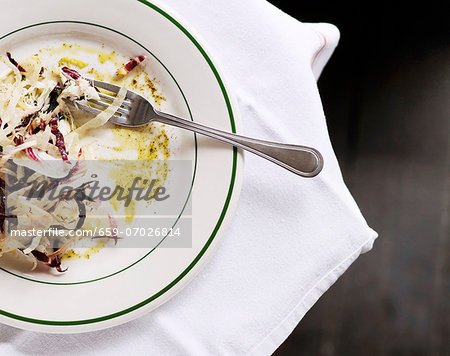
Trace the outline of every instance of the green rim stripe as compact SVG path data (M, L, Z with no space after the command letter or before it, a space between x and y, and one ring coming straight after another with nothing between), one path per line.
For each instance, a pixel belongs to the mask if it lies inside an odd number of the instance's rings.
M83 325L101 322L125 315L138 309L146 305L164 294L168 291L187 275L192 268L198 263L213 241L225 217L230 201L230 199L227 199L224 209L220 217L219 221L210 238L202 250L188 267L171 283L155 295L134 306L119 312L102 317L92 319L73 321L55 321L39 320L16 315L6 312L0 310L0 314L22 321L36 324L58 326L66 326ZM237 150L235 147L233 154L234 154L232 182L230 188L233 190L236 176L237 154Z
M144 50L153 56L167 72L173 80L180 91L188 110L191 121L194 121L191 110L186 97L178 82L169 70L157 56L144 46L132 38L116 30L108 28L104 26L87 22L77 21L49 21L31 25L18 29L3 36L0 39L1 40L11 35L26 29L43 25L63 23L67 23L89 25L111 31L124 37L138 45ZM108 275L91 280L75 282L51 282L38 280L23 276L20 275L1 267L0 270L19 278L29 281L42 284L53 285L71 285L86 284L95 282L109 278L121 273L131 268L149 256L165 239L164 237L157 246L129 266ZM192 180L189 192L185 203L180 213L174 222L173 227L177 224L185 209L191 196L195 180L198 161L197 162L198 154L197 136L194 132L194 143L195 147L194 160L194 168Z
M223 209L218 221L209 239L201 251L186 269L171 283L159 292L149 298L134 306L119 312L105 316L86 320L68 321L53 321L34 319L21 316L0 310L0 314L20 321L36 324L58 326L70 326L83 325L101 322L116 318L125 315L138 309L148 304L159 297L164 294L172 288L190 272L203 256L214 240L223 222L230 204L235 184L237 169L237 149L233 148L233 162L231 180L229 189ZM236 132L235 120L230 100L224 84L216 68L207 54L195 38L176 20L157 6L145 0L137 0L153 9L166 18L179 28L191 41L201 53L213 72L220 87L228 110L232 132Z
M212 61L206 52L195 38L176 20L157 6L151 3L146 0L136 0L150 7L159 13L164 16L179 28L191 41L197 48L203 56L209 65L215 76L218 82L222 92L229 112L232 131L234 133L236 133L236 129L235 122L230 100L224 84L219 74Z

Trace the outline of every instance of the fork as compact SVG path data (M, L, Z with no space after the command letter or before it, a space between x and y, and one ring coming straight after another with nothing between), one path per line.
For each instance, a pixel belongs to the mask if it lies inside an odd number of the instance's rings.
M256 154L302 177L315 177L323 170L323 157L319 151L310 147L266 141L239 135L216 129L163 112L156 110L148 100L133 91L128 90L124 102L109 121L119 126L136 127L146 125L154 121L188 130L210 137ZM114 101L114 96L99 92L100 100L88 100L90 105L65 99L67 104L93 115L98 115ZM117 94L121 88L113 84L101 81L91 80L92 84L96 87L112 93Z

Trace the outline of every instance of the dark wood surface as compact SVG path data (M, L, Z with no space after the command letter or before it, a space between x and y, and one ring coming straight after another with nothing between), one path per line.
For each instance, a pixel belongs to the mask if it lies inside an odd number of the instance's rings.
M308 22L332 22L341 29L341 42L319 81L319 85L332 141L341 164L345 180L369 223L380 235L372 251L360 257L338 281L318 302L274 355L284 355L450 355L450 73L450 33L445 11L432 2L400 7L391 2L378 2L376 7L364 2L338 2L307 4L273 0L275 4L300 20Z

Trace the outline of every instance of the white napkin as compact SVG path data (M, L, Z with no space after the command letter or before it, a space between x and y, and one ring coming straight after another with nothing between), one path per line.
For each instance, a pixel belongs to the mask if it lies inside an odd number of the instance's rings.
M162 5L173 9L190 23L205 41L237 97L244 127L245 134L261 138L316 147L323 153L326 164L320 176L313 179L303 179L251 154L246 155L244 183L239 206L232 224L213 258L191 284L169 302L142 318L112 329L80 335L48 335L23 331L0 325L0 355L41 354L57 355L69 352L85 355L185 355L264 355L271 354L285 339L315 302L336 280L360 254L370 249L377 234L369 228L343 182L339 167L331 146L316 82L317 78L338 42L339 33L334 26L327 24L301 24L263 0L164 0Z

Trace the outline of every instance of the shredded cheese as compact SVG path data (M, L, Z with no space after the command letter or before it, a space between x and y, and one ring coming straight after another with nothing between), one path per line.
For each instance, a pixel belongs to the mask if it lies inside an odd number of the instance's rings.
M107 123L122 105L126 97L127 89L122 87L118 93L116 97L110 106L95 117L71 133L69 136L75 133L79 135L87 130L88 130L100 127Z

